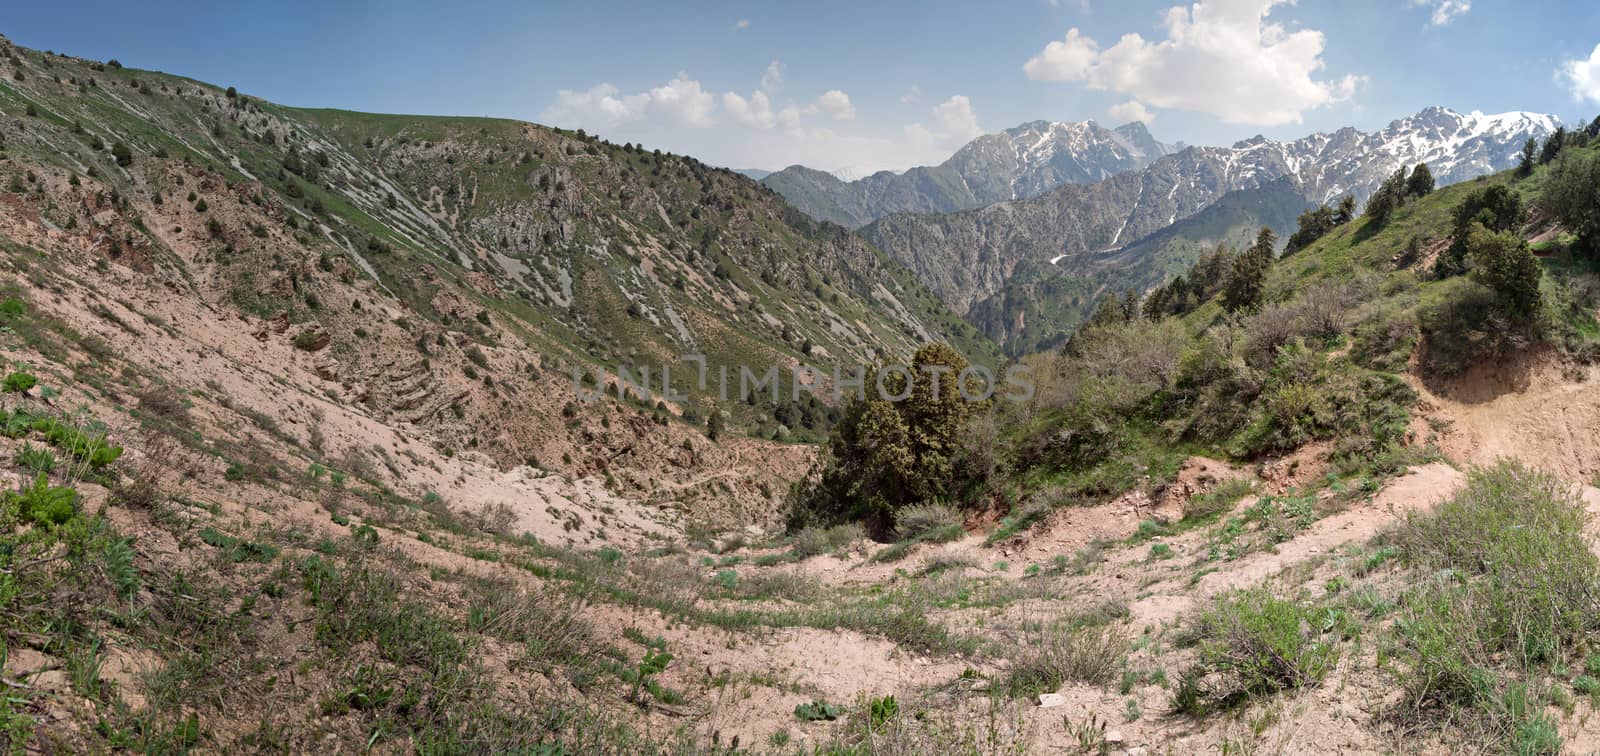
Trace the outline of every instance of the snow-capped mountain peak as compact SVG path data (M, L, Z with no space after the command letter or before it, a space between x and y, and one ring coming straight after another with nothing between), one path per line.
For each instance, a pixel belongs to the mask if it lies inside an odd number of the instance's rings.
M1129 124L1110 130L1092 120L1069 122L1040 120L1024 123L998 133L980 136L957 151L942 167L953 169L971 185L985 187L984 193L999 199L1019 199L1035 196L1065 183L1093 183L1125 171L1139 169L1171 151L1152 137L1142 124Z
M1330 134L1318 133L1284 143L1258 135L1236 143L1216 156L1224 165L1224 183L1241 189L1286 175L1296 177L1309 199L1327 201L1350 192L1363 201L1383 179L1399 167L1427 163L1439 184L1454 183L1514 166L1527 139L1544 140L1561 124L1554 115L1517 111L1490 115L1477 111L1466 114L1435 105L1405 118L1397 119L1379 131L1366 133L1348 126Z

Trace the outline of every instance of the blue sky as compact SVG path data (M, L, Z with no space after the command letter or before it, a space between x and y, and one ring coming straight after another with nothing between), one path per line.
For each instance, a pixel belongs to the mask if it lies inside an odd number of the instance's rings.
M20 44L187 75L285 104L392 112L503 116L589 129L612 139L692 154L715 164L774 169L793 163L858 172L938 162L971 136L1033 120L1147 120L1158 139L1224 145L1258 133L1284 138L1351 125L1370 130L1434 103L1459 110L1550 112L1574 123L1600 114L1600 3L1499 0L1300 0L1207 0L1185 5L1168 0L1019 0L993 3L847 2L536 3L478 0L441 5L404 0L390 2L136 3L80 0L67 11L33 2L9 9L1 32Z

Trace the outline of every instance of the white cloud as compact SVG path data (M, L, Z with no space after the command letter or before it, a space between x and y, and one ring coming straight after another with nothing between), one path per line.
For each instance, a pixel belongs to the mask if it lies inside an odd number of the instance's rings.
M768 95L760 90L753 92L748 99L734 92L723 93L722 102L724 110L738 123L757 128L768 129L778 126L790 128L798 124L800 111L792 106L775 110Z
M1289 0L1208 0L1166 10L1163 23L1168 38L1153 43L1136 34L1126 34L1114 45L1103 50L1096 41L1071 28L1063 40L1053 42L1023 66L1031 79L1053 81L1084 81L1090 88L1125 93L1150 106L1210 113L1230 123L1270 126L1302 122L1304 111L1348 99L1363 79L1352 75L1331 81L1312 78L1323 69L1324 35L1308 28L1291 32L1265 19L1273 7Z
M1471 8L1471 0L1411 0L1411 5L1415 7L1428 7L1432 9L1429 26L1443 26L1448 24L1457 17L1466 14Z
M707 127L714 124L712 114L716 106L714 95L703 90L698 80L689 79L687 73L681 73L664 85L636 94L620 95L616 87L608 83L603 83L585 91L559 90L555 103L542 112L540 118L545 122L576 127L613 127L630 122L648 119L660 119L679 126Z
M1558 71L1560 77L1564 79L1576 100L1600 102L1600 44L1597 44L1587 60L1574 60L1564 61Z
M932 109L933 121L931 126L920 123L905 126L904 131L909 140L916 146L946 150L956 149L984 133L968 97L956 94Z
M728 92L722 95L723 108L737 121L746 125L764 128L769 128L776 124L776 116L771 108L769 99L765 93L756 90L748 99L734 92Z
M767 67L760 80L760 89L770 94L775 92L782 88L785 65L775 59Z
M1119 124L1136 121L1142 122L1147 125L1152 124L1156 117L1144 104L1134 100L1111 106L1108 111L1111 118Z
M1094 64L1099 52L1099 45L1093 39L1083 36L1076 27L1068 30L1064 40L1050 42L1042 52L1025 63L1024 70L1028 77L1036 80L1057 81L1082 79Z
M823 113L835 120L853 120L856 116L856 111L850 100L849 96L843 91L835 89L826 92L817 98L812 107L814 111Z
M614 141L628 141L694 155L713 164L774 169L797 163L856 175L940 163L954 150L984 132L969 98L955 95L933 107L917 122L897 128L891 124L861 124L856 102L842 89L829 89L810 99L795 100L779 95L785 72L783 64L775 60L764 70L759 87L747 92L707 92L700 82L682 72L663 85L628 94L608 82L583 90L561 90L539 117L542 122L572 128L586 128ZM907 94L919 98L922 92L914 86Z
M899 101L902 105L908 105L917 103L921 100L922 92L919 85L913 84L905 93L900 96Z
M747 19L741 18L736 21L734 25L734 30L743 30L749 28L751 22Z

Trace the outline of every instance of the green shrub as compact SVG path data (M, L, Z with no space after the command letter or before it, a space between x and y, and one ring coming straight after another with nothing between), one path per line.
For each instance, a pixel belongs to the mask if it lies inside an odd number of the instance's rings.
M829 721L836 720L842 713L840 708L821 699L811 702L797 705L794 710L795 717L802 721Z
M1205 520L1229 511L1241 500L1252 493L1254 489L1253 483L1249 478L1241 477L1221 481L1212 490L1193 496L1185 506L1183 512L1183 520L1192 522Z
M1335 664L1340 654L1338 643L1341 618L1337 610L1315 607L1276 597L1264 589L1252 589L1221 596L1197 618L1194 632L1200 646L1197 661L1183 678L1175 704L1181 710L1194 713L1241 702L1250 697L1317 685Z
M25 442L17 451L15 459L16 464L39 473L48 473L53 471L56 465L55 456L48 449L34 446Z
M1592 150L1563 150L1554 162L1541 193L1540 205L1558 218L1563 226L1578 235L1580 244L1591 255L1600 253L1600 152Z
M51 486L46 475L42 472L37 475L33 484L19 492L5 492L6 507L15 511L23 520L44 525L63 525L72 519L77 513L78 494L73 488Z
M1416 393L1397 376L1363 369L1345 360L1334 360L1297 342L1281 349L1274 367L1250 412L1250 421L1233 440L1233 450L1237 456L1252 457L1266 453L1288 451L1315 440L1350 439L1356 443L1341 446L1341 453L1348 456L1375 456L1403 439L1409 419L1408 409L1416 400Z
M1419 323L1416 313L1404 307L1400 302L1390 299L1372 305L1353 328L1350 358L1358 364L1371 369L1397 373L1405 370L1419 336Z
M321 334L313 330L305 330L295 336L291 344L297 348L306 351L314 351L323 343Z
M1539 314L1541 307L1540 283L1542 276L1542 267L1524 239L1513 231L1493 232L1475 223L1469 233L1467 241L1467 255L1474 265L1472 277L1493 293L1501 311L1514 322L1526 322Z
M813 526L802 529L793 538L792 551L799 559L836 551L860 539L865 538L865 529L855 522L826 528Z
M898 511L895 515L896 534L903 540L921 540L938 542L958 539L962 533L962 516L955 508L942 504L932 503L909 506Z
M1071 680L1102 686L1115 679L1128 649L1128 642L1117 627L1106 624L1086 624L1066 631L1046 630L1041 637L1029 639L1012 661L1000 688L1008 694L1018 697L1033 697L1046 692L1054 692Z
M934 343L919 347L908 366L867 375L868 398L851 401L830 437L824 470L815 486L798 488L788 527L793 531L808 525L855 521L864 523L874 537L886 537L893 528L896 512L905 506L950 500L959 484L954 454L974 404L964 399L955 382L968 365L966 359L948 345ZM883 396L905 397L900 401L887 401ZM943 380L930 369L943 368Z
M1493 360L1539 342L1544 336L1534 322L1520 323L1513 321L1502 312L1494 293L1475 281L1457 279L1446 283L1437 301L1419 312L1420 329L1424 340L1422 366L1426 374L1438 376L1455 376L1474 364Z
M1435 571L1448 570L1448 580L1418 600L1406 625L1420 646L1413 661L1423 677L1412 685L1414 695L1425 699L1433 695L1432 668L1442 663L1447 677L1454 667L1492 666L1489 660L1502 654L1519 668L1565 659L1600 623L1600 561L1589 548L1585 530L1589 519L1581 500L1558 477L1505 460L1495 466L1473 470L1463 491L1430 513L1409 515L1396 540L1407 563ZM1469 682L1470 673L1455 669L1455 690ZM1429 638L1431 624L1441 624L1442 638ZM1447 648L1426 647L1433 640Z
M35 376L26 372L16 371L6 376L0 386L6 393L25 393L39 383Z
M1396 626L1401 642L1396 654L1407 710L1431 713L1449 727L1466 726L1470 738L1498 743L1515 752L1548 753L1559 746L1559 740L1529 700L1525 679L1550 675L1574 661L1574 652L1589 645L1600 626L1600 561L1589 549L1585 531L1589 520L1582 501L1557 477L1508 461L1471 472L1466 488L1432 512L1410 515L1394 538L1406 563L1427 576L1408 598ZM1573 683L1582 693L1593 685L1581 677Z

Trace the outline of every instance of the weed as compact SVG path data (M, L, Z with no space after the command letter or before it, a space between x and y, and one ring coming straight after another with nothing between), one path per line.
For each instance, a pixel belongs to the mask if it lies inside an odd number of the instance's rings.
M867 707L870 725L875 730L881 729L899 714L899 706L894 696L890 695L872 699Z
M821 699L797 705L794 710L795 717L801 721L807 722L814 721L834 721L843 713L840 708Z
M1322 609L1275 597L1262 588L1222 596L1196 619L1194 632L1200 644L1197 661L1181 681L1174 707L1186 713L1200 713L1214 706L1232 706L1251 696L1316 685L1339 659L1338 636L1340 617L1335 610Z
M17 451L15 461L17 465L31 470L37 474L44 474L52 472L56 465L56 459L53 453L47 448L37 447L25 442Z
M1108 684L1115 679L1127 649L1127 642L1117 629L1107 626L1086 626L1063 632L1044 632L1040 638L1030 640L1013 660L1001 687L1008 694L1018 697L1032 697L1045 692L1053 692L1071 680L1098 685Z

